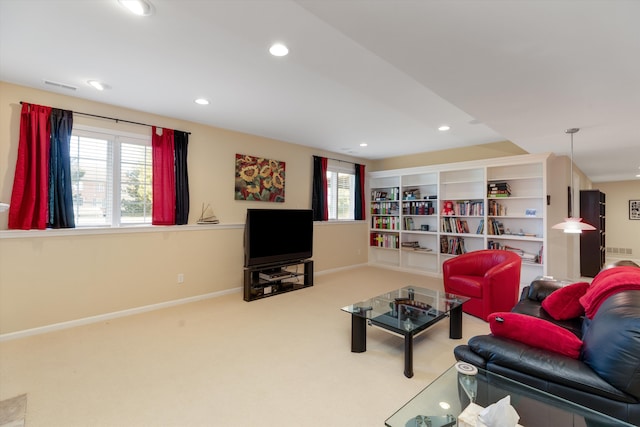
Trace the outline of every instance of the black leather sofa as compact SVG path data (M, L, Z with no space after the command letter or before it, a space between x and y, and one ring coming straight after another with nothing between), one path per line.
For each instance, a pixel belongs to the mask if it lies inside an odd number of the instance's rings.
M490 334L471 338L467 344L456 347L454 353L457 360L464 361L582 405L635 425L640 425L640 290L623 290L606 297L591 320L584 316L566 320L556 320L548 314L542 306L542 301L561 286L558 282L551 280L536 280L523 290L520 300L511 311L548 320L572 332L583 341L580 357L576 359L515 340ZM632 273L632 281L640 286L640 268L638 274ZM612 267L626 269L637 270L632 267Z

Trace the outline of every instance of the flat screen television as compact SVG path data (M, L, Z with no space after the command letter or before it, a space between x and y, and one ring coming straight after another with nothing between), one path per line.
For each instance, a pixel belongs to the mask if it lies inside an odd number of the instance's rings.
M246 220L244 234L244 261L245 267L264 266L291 261L294 262L304 260L312 257L313 241L313 221L312 210L308 209L247 209Z

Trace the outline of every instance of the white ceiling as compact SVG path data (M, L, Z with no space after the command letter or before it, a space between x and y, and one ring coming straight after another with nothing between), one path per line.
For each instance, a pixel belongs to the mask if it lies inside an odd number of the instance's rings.
M0 80L172 117L250 133L368 159L372 159L493 142L508 139L530 153L569 154L570 141L564 130L573 126L582 130L574 136L574 161L595 182L636 179L640 162L640 1L630 0L359 0L151 0L156 10L151 17L137 17L126 12L116 0L0 0ZM291 53L283 58L271 57L267 48L275 41L287 43ZM100 93L86 84L89 79L104 81L110 88ZM44 85L44 79L77 87L75 91ZM192 101L199 96L212 100L210 106L198 106ZM447 133L438 132L437 126L447 123L453 128Z

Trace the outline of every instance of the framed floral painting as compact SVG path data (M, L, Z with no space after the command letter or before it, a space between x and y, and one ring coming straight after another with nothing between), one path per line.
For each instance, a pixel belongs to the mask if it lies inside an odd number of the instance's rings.
M236 154L235 165L235 200L263 201L268 202L285 202L285 162L257 157L241 154Z

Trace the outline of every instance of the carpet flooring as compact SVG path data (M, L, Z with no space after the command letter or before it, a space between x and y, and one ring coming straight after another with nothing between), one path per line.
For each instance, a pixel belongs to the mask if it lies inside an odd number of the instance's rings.
M222 426L226 427L273 426L383 426L386 419L455 362L452 349L474 335L488 333L488 324L476 318L463 314L463 339L449 340L449 321L444 319L416 339L414 345L414 378L408 379L403 376L403 340L376 328L367 328L367 352L355 353L350 352L351 319L340 307L402 286L411 285L442 290L442 279L366 266L316 276L312 287L248 303L237 293L169 308L0 343L0 400L28 394L29 403L24 420L26 426Z

